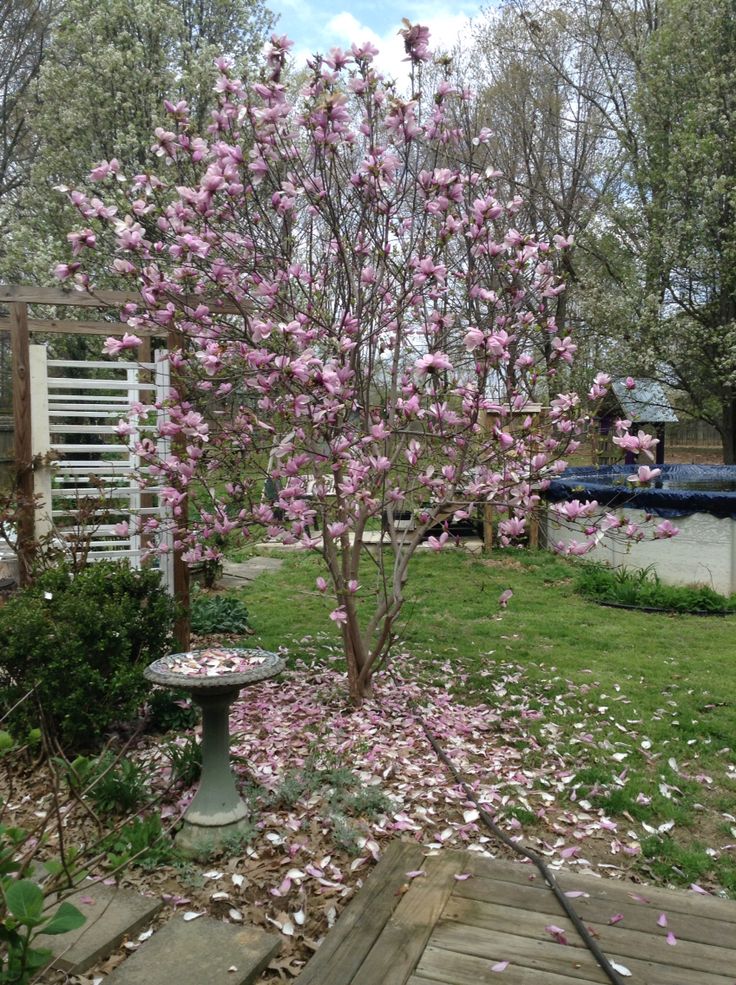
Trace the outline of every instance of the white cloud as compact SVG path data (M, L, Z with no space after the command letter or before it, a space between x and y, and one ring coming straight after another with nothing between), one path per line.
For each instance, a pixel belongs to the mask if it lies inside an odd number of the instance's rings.
M301 66L308 55L318 50L325 54L333 47L349 48L351 44L369 41L380 50L375 62L381 72L404 83L408 80L409 70L402 40L398 33L402 26L400 13L405 15L410 21L428 26L430 30L430 48L448 50L458 43L467 43L470 38L470 20L480 14L480 5L476 3L458 3L433 2L427 3L406 3L399 13L391 14L396 18L380 34L359 19L349 10L338 11L319 26L319 12L312 7L309 36L298 39L293 52L297 66Z

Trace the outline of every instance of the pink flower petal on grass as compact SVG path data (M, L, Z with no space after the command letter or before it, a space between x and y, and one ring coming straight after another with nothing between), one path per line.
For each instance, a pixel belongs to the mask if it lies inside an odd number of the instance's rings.
M425 870L412 870L405 873L407 878L412 879L419 877L423 877L427 875Z
M649 904L650 900L636 893L628 893L629 897L636 902L643 904Z
M614 925L618 923L624 919L624 914L618 913L611 916L608 921L609 925Z
M493 972L504 972L509 965L510 961L502 961L498 962L491 966L490 970Z
M672 946L676 945L677 941L676 937L673 932L670 931L667 935L666 940L668 945L672 945Z
M662 912L659 916L657 920L657 925L661 927L666 927L668 922L666 913Z
M453 876L456 881L465 881L473 877L471 873L460 873Z

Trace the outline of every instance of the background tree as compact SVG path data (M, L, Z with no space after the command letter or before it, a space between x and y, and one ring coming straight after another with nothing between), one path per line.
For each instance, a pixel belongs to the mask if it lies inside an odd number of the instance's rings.
M81 185L92 161L117 157L122 174L136 173L152 163L152 133L165 118L164 98L187 101L194 118L200 125L208 116L216 98L211 88L213 58L225 53L233 58L239 71L246 69L262 45L274 19L260 0L66 0L51 24L47 51L36 88L31 140L39 149L28 181L7 219L9 228L0 259L0 281L47 283L65 246L66 235L74 220L66 200L53 189L60 185Z
M693 0L512 0L508 7L516 14L541 69L552 73L555 86L565 85L598 113L610 151L603 161L608 188L588 235L577 238L575 293L587 334L611 371L654 376L680 392L682 408L715 425L722 434L724 461L736 462L736 415L734 383L733 182L734 128L733 106L734 22L732 6L725 0L706 5ZM567 40L565 54L547 41L550 23L557 24ZM577 71L581 62L592 67L587 77Z
M43 60L53 8L48 0L0 0L0 209L7 208L7 197L21 188L25 181L37 147L37 139L31 124L31 87L39 72Z

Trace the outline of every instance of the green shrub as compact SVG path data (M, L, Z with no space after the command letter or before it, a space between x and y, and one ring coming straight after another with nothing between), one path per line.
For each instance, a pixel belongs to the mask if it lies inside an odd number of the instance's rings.
M598 564L584 564L577 577L576 590L585 598L602 603L657 609L682 613L712 613L736 611L736 597L727 598L705 585L677 586L662 583L654 569L650 567L643 570L633 571L623 568L614 569Z
M67 779L70 787L87 797L101 814L129 814L137 810L148 798L149 792L145 782L143 769L136 763L127 757L117 758L114 753L109 751L96 758L78 757L67 767Z
M126 565L102 561L86 568L73 578L64 566L44 573L32 586L13 597L0 610L0 705L9 708L32 688L48 723L67 752L91 750L115 721L130 719L150 689L141 672L148 663L170 651L175 604L160 585L158 573L150 570L134 571ZM38 724L36 703L24 700L11 716L8 728L17 735L29 725Z
M106 853L105 863L108 868L117 870L130 866L136 866L146 869L150 869L171 864L179 858L171 838L164 832L161 819L157 813L144 818L134 818L123 826L120 830L109 835L102 843L102 848Z
M214 595L194 594L191 609L191 631L197 634L204 635L218 632L235 634L247 632L248 628L248 611L244 603L235 597L226 595Z
M149 713L149 726L153 731L164 732L172 730L181 731L193 727L198 720L198 714L187 691L158 687L154 686L147 699L147 705Z
M33 881L25 877L30 866L28 860L21 864L17 856L28 843L28 833L21 829L0 824L0 943L0 985L25 985L36 980L39 972L52 958L51 949L36 946L38 935L57 935L79 928L85 923L85 917L70 903L64 902L53 912L49 912L44 891Z

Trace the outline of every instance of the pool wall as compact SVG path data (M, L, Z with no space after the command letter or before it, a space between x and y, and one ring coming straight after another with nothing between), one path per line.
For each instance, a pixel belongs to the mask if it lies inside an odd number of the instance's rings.
M611 476L635 474L635 466L617 466L599 470L591 469L569 470L551 485L548 497L555 501L574 500L597 500L602 506L593 517L580 521L558 521L553 512L548 512L546 531L549 543L587 540L584 529L608 512L622 513L633 522L643 524L647 515L654 515L653 521L644 526L645 539L637 543L618 537L607 536L585 557L617 567L640 569L653 566L662 581L672 584L705 584L726 595L736 593L736 492L668 489L648 489L633 493L625 488L610 486ZM733 481L736 470L719 467L680 467L664 466L664 478L676 483L678 476L695 481L699 479L721 481L727 476ZM669 518L680 531L676 538L652 540L653 530L661 518ZM597 484L595 478L606 478L609 484Z

